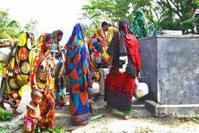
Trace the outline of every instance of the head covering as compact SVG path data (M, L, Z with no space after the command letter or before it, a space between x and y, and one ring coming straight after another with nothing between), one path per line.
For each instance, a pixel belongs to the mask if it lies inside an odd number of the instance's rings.
M63 33L61 30L57 30L52 33L57 37L64 34Z
M130 28L130 23L128 19L126 18L125 18L119 21L119 30L120 32L124 32L125 34L130 33L132 34L132 32Z
M73 77L75 79L76 76L79 76L80 79L83 78L80 86L83 86L82 83L83 80L86 83L84 84L88 84L88 82L86 76L87 75L89 70L88 67L88 58L86 50L84 38L84 34L80 24L78 24L80 23L76 24L74 28L71 36L67 44L66 61L69 65L70 63L68 70L69 76ZM87 89L88 88L84 86L85 87L80 87L81 90ZM78 71L77 75L74 71L74 69L77 73ZM81 72L81 75L78 73ZM80 82L79 79L78 82ZM81 64L83 65L80 65Z
M78 45L79 45L81 44L77 42L79 42L79 40L83 40L84 42L84 32L79 22L78 24L76 24L74 28L71 36L67 44L68 46L68 47L72 48Z
M60 37L59 39L59 36L63 36L63 32L61 30L57 30L53 32L53 38L56 44L57 43L62 40L61 39Z
M88 96L89 78L88 80L89 74L89 67L88 58L85 45L84 37L84 33L80 24L76 24L74 28L71 36L67 44L66 61L66 72L68 76L69 79L70 97L71 118L72 123L77 125L84 124L88 123L89 119L90 112L89 109Z
M52 35L48 33L43 33L39 38L39 40L38 40L40 44L40 50L43 55L45 52L46 46L48 42L52 39Z
M119 25L119 30L118 34L119 44L120 52L120 56L126 56L127 54L127 50L126 46L125 39L126 34L132 34L131 30L130 29L130 24L128 20L128 19L125 18L125 19L120 20Z
M127 73L128 73L133 76L136 76L139 71L140 71L141 67L140 55L139 50L139 43L136 37L135 36L134 37L130 28L130 24L128 20L129 19L124 19L119 22L119 35L120 33L119 37L120 43L119 41L120 45L120 53L124 52L122 50L122 46L126 45L125 46L126 50L126 54L128 50L128 57L129 57L128 61L127 70L126 69Z

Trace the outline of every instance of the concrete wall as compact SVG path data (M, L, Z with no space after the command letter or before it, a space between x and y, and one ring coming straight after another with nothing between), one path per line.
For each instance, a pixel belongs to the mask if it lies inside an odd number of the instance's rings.
M175 36L170 36L158 36L147 38L140 40L140 45L142 61L142 67L143 73L148 74L150 81L149 83L150 91L149 99L157 102L160 104L199 104L199 35Z
M157 92L157 38L153 37L151 38L147 38L140 40L139 39L140 45L140 49L142 64L142 68L141 75L147 78L143 79L143 81L147 83L149 86L150 90L149 90L150 92L148 97L152 100L153 100L157 102L158 93Z

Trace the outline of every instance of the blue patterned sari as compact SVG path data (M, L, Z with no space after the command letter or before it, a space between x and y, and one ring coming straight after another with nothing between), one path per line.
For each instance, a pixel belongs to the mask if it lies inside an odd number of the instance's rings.
M66 46L67 50L66 55L66 71L69 78L70 98L70 104L72 124L76 125L80 125L87 124L89 120L90 111L89 110L88 94L88 90L89 84L88 79L89 69L88 58L85 45L84 37L84 33L82 29L80 24L76 24L74 28L71 36Z

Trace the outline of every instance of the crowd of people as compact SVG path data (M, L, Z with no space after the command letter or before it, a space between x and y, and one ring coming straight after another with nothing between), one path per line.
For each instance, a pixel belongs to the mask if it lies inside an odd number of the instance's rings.
M71 123L74 125L84 125L89 123L89 118L92 112L92 108L91 104L93 95L92 91L93 83L99 83L100 79L100 68L110 68L110 72L107 76L105 83L105 100L111 109L116 109L124 113L123 119L128 119L132 117L131 110L131 102L135 86L135 78L139 78L140 74L141 64L138 41L132 33L129 23L127 19L124 19L119 22L118 28L111 25L106 22L102 22L101 26L87 42L85 39L84 28L79 24L75 25L68 42L63 46L59 45L64 33L60 30L57 30L51 33L45 33L41 35L36 43L35 43L33 34L26 32L21 33L18 41L13 48L6 67L6 71L0 87L2 100L0 102L0 106L5 109L4 104L5 103L9 104L12 108L15 115L22 114L17 109L21 100L21 87L30 82L31 90L31 100L27 107L24 117L25 132L34 132L37 125L43 130L54 127L55 117L55 108L63 107L66 103L65 96L67 90L69 91L70 99Z

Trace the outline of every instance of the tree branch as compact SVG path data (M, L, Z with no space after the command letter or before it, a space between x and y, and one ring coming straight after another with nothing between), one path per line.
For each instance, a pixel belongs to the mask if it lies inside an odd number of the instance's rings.
M176 10L172 7L170 2L168 1L170 0L166 0L167 2L167 7L179 16L180 19L182 19L182 17L179 11Z

